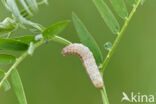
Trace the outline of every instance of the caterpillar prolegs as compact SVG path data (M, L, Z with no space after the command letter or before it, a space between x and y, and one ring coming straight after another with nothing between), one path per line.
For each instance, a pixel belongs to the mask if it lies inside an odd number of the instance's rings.
M94 57L92 53L89 49L89 48L81 44L76 43L72 43L74 44L71 44L65 47L62 51L62 53L64 56L69 55L75 55L79 56L86 70L86 71L88 74L94 86L99 89L103 88L103 80L98 68L98 67L95 61Z

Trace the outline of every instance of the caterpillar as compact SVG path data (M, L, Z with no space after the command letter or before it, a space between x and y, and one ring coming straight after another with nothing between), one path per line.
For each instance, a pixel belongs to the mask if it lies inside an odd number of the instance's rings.
M76 43L72 43L74 44L71 44L67 46L64 49L63 47L62 54L64 56L71 55L75 55L79 56L85 68L87 73L89 76L91 80L91 81L95 87L99 89L103 88L103 80L98 68L98 67L95 61L94 57L92 53L89 49L89 48L85 46L82 44Z

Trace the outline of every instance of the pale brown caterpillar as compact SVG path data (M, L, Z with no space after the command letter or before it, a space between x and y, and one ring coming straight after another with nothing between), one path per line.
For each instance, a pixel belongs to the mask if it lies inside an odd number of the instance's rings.
M94 57L92 53L89 49L89 48L81 44L76 43L72 43L74 44L71 44L65 47L62 51L62 53L64 56L69 55L74 55L72 54L79 56L86 70L86 71L88 74L94 86L99 89L103 88L103 80L98 68L98 67L95 61Z

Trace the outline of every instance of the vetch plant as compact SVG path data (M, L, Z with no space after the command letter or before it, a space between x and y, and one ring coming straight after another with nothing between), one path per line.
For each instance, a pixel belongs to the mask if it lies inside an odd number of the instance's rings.
M70 44L70 42L65 39L61 37L57 36L66 26L69 22L70 21L64 21L53 24L46 28L41 25L30 20L33 14L32 12L34 12L38 10L38 6L42 4L47 4L47 1L45 0L38 2L35 1L37 0L19 0L22 5L24 8L23 10L19 10L19 9L15 0L1 0L4 5L8 11L12 14L12 17L8 17L3 21L0 24L0 36L1 34L0 43L0 50L6 50L10 52L17 51L19 51L23 54L20 54L19 57L14 56L16 55L10 54L0 54L0 65L7 65L11 64L11 65L7 72L4 72L4 70L0 70L0 80L1 78L0 84L0 88L3 87L5 91L7 91L11 88L10 84L7 79L11 74L11 80L14 91L20 104L27 104L27 102L25 94L20 77L16 68L23 60L26 56L31 55L32 55L36 48L50 40L54 40L64 44ZM14 37L12 35L19 28L27 29L34 33L35 35L26 36Z
M103 81L102 76L103 78L103 73L111 57L121 38L131 19L139 5L144 3L145 0L110 0L111 3L116 13L122 18L125 23L121 28L117 20L107 5L103 0L93 0L93 2L97 8L104 21L109 28L113 34L116 34L116 38L113 44L108 41L104 46L108 52L107 56L104 60L98 45L76 14L72 14L73 23L80 39L81 44L73 44L69 41L57 35L68 25L69 21L64 21L53 24L46 28L40 24L32 21L29 19L33 16L33 12L39 11L38 10L39 5L44 4L48 4L46 0L38 2L35 0L19 0L21 5L25 9L20 10L15 0L1 0L6 9L13 15L3 20L0 24L0 50L6 50L10 52L16 51L20 51L22 53L18 57L13 54L15 53L9 54L0 54L0 65L11 65L7 72L0 70L0 89L2 86L6 92L11 88L10 84L8 80L9 76L10 76L13 89L15 93L20 104L27 104L27 101L20 76L17 70L17 67L24 59L26 57L33 54L36 49L37 48L47 42L53 40L66 45L73 46L68 49L65 48L63 52L64 55L71 54L76 54L80 56L87 71L93 83L101 92L103 104L109 104L109 102ZM19 28L27 29L35 35L26 36L14 37L12 35L13 33L14 35ZM132 10L129 14L126 8L125 1L132 6ZM89 67L92 62L94 62L94 66L92 71L92 73ZM88 52L88 54L83 54L83 52ZM87 61L91 56L91 61ZM82 49L88 49L86 51ZM67 49L67 53L65 52ZM85 55L91 55L89 56Z
M82 43L88 47L92 51L95 58L96 62L98 66L102 76L103 76L103 73L106 68L107 65L112 55L115 50L115 49L119 43L120 40L130 21L139 5L144 3L146 1L144 0L126 0L127 3L132 6L132 9L129 14L128 12L124 0L110 0L111 3L114 9L118 16L119 16L124 20L124 24L121 28L117 20L112 12L104 1L105 0L93 0L93 2L95 5L100 14L104 21L111 31L112 33L116 35L116 36L115 40L113 44L111 42L107 42L104 46L104 47L108 52L108 53L104 61L100 50L97 44L94 39L88 31L87 29L79 18L73 13L72 17L74 25L80 39L81 43ZM106 91L105 86L100 90L101 92L103 103L104 104L109 104L109 102Z

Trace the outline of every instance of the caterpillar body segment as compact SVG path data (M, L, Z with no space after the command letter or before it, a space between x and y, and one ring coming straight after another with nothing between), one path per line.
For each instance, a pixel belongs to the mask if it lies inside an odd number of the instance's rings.
M88 74L94 86L99 89L103 88L103 80L98 68L98 67L95 61L94 57L92 53L89 49L89 48L81 44L76 43L72 43L74 44L71 44L67 46L62 50L62 54L65 56L70 55L75 55L79 56L86 70L86 71Z

